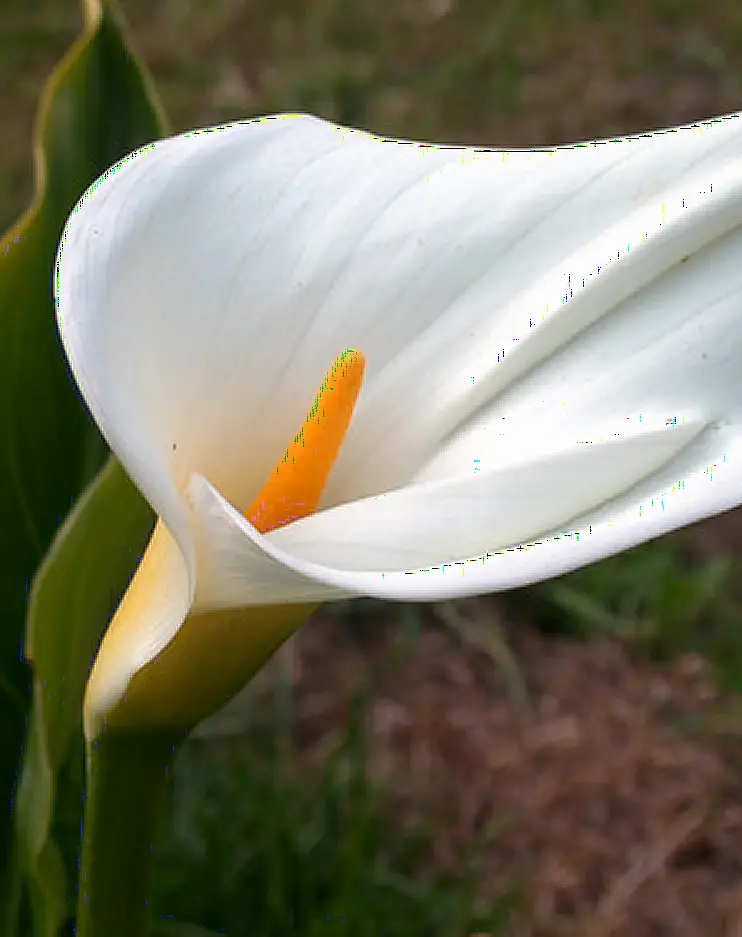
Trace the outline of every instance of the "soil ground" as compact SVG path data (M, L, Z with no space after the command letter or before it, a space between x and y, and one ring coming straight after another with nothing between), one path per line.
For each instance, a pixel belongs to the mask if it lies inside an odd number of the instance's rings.
M509 932L514 937L686 937L742 935L742 778L740 700L715 690L705 660L691 653L665 665L634 659L618 642L600 638L586 643L542 634L531 622L505 620L501 601L481 598L423 610L421 631L403 664L382 676L399 624L389 608L368 615L360 641L349 638L346 624L322 612L296 638L293 667L298 747L309 764L322 760L343 733L349 697L364 680L370 681L371 773L381 781L391 782L402 826L421 816L435 819L435 844L429 861L454 870L475 836L485 831L487 844L475 871L483 899L498 897L516 880L525 889L526 905ZM519 671L518 682L486 644L494 626L499 626Z

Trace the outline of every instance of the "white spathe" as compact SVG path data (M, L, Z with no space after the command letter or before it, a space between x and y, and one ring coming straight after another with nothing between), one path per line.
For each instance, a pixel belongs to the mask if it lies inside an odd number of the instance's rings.
M67 222L58 256L56 292L60 333L78 384L105 437L172 535L168 576L118 683L167 644L180 626L185 610L320 600L359 595L420 600L487 592L527 584L573 569L742 502L742 122L736 115L653 134L538 151L485 151L385 140L305 116L283 115L185 134L143 148L114 167L87 192ZM353 421L317 513L262 537L241 517L300 424L329 365L348 346L366 355L366 376Z

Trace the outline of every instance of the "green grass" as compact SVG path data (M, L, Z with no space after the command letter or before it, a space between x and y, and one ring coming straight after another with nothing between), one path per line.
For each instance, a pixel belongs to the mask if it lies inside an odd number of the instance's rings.
M363 696L355 698L343 740L314 776L304 763L299 765L291 742L285 691L278 691L274 709L257 717L247 733L236 741L192 739L177 763L171 819L160 856L156 907L158 916L191 921L217 932L254 937L304 937L351 934L356 937L466 937L475 933L498 935L519 905L517 888L490 909L475 909L476 859L488 833L471 846L454 878L425 869L431 841L431 826L424 818L403 829L393 815L390 793L368 779Z
M686 653L698 653L710 660L717 683L724 689L742 692L742 630L739 611L741 562L737 557L721 556L701 561L688 559L672 539L662 539L533 588L520 598L521 604L531 608L545 629L589 639L597 635L605 635L619 639L639 656L657 660L670 660Z

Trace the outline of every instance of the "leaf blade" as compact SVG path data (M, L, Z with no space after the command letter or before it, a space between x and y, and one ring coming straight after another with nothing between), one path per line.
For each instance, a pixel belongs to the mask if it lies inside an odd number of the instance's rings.
M51 822L55 773L69 746L79 735L81 680L63 697L71 708L61 720L57 711L61 688L52 689L43 652L32 678L24 657L21 636L31 581L59 526L82 491L105 463L108 450L80 399L61 348L54 315L53 279L57 245L66 217L89 185L107 168L135 148L161 136L166 123L150 83L130 48L113 0L83 0L85 28L50 77L38 108L34 138L35 189L29 208L0 241L0 532L0 735L6 743L0 750L0 797L12 799L33 678L37 703L25 744L26 774L34 761L41 788L44 822ZM10 811L0 811L0 881L6 889L0 903L17 909L17 875L3 867L14 861L10 848ZM25 865L34 865L41 877L56 878L51 826L42 824L43 836L27 844ZM115 487L137 523L152 521L149 509L122 473ZM42 627L31 621L28 634L53 633L60 622L52 615ZM59 915L51 898L50 923L40 925L45 933L55 933ZM117 543L113 562L134 564L131 553ZM25 796L20 789L13 808L17 817ZM89 634L89 620L80 629Z

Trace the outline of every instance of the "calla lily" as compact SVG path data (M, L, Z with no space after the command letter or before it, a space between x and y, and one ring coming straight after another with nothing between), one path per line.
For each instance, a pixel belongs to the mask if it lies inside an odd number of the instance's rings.
M110 724L192 723L223 702L319 602L362 595L397 600L434 600L513 588L564 573L742 502L742 124L736 115L657 133L537 151L488 151L387 140L304 116L286 115L193 132L149 145L116 165L84 196L67 223L59 250L56 289L59 329L75 378L108 443L160 518L152 542L99 650L85 699L88 737ZM256 501L280 466L329 368L364 360L339 425L329 420L332 453L305 448L298 475L321 463L321 483L298 514L287 506L282 482L271 490L281 518L261 527ZM322 406L347 393L327 377Z

